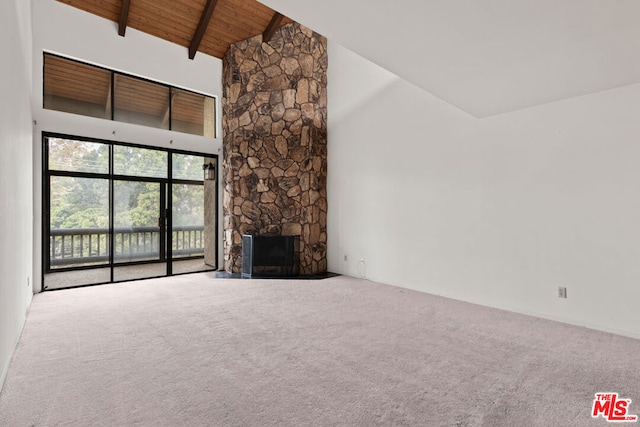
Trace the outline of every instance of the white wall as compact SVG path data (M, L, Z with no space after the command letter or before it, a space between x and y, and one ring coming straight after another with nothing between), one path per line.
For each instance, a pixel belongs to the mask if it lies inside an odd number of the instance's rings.
M42 109L42 72L43 52L50 52L191 90L217 97L218 116L221 114L220 98L222 93L221 80L222 60L200 53L196 55L194 60L188 60L188 49L128 28L124 38L117 35L117 24L54 0L34 0L33 9L33 112L37 125L33 139L35 179L34 194L34 204L37 214L34 219L34 269L36 292L41 288L41 197L41 160L42 132L54 132L168 148L180 149L221 155L221 131L217 131L220 138L213 139L141 126L98 119ZM222 261L222 246L219 238L219 266ZM220 225L222 203L220 198Z
M329 218L329 270L467 301L624 334L640 338L640 213L640 84L565 100L478 120L331 42L328 85L329 137ZM557 298L557 286L567 286L568 299Z
M496 114L640 82L640 29L636 17L640 15L640 2L633 0L603 1L599 0L563 1L553 0L485 0L481 1L419 0L374 1L368 0L260 0L272 8L337 42L448 102L478 117L486 117Z
M0 50L3 56L0 71L0 143L0 334L0 390L4 381L12 355L23 325L32 294L32 267L31 250L32 230L31 226L33 213L31 192L32 184L32 127L30 102L31 84L31 54L32 48L30 2L21 0L5 0L0 3Z

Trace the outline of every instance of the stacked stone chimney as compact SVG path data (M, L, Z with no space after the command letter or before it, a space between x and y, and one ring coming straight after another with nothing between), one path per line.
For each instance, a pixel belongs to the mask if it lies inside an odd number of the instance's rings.
M325 38L297 23L292 23L279 28L268 43L263 43L261 35L232 45L223 60L223 170L224 264L226 271L236 273L241 271L242 234L277 235L300 235L300 274L314 274L326 271L327 215L326 181L327 171L327 112L326 85L327 55Z

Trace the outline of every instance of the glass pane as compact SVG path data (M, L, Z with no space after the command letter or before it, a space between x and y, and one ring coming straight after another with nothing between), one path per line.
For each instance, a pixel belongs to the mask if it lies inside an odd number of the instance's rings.
M205 158L201 156L188 155L184 154L173 154L172 161L173 159L172 171L173 179L179 179L199 181L203 181L203 166L205 162Z
M213 269L215 268L205 263L203 258L197 258L195 259L180 259L172 263L172 274L179 274L199 272L215 270Z
M79 141L55 138L48 138L49 156L49 169L53 170L107 174L109 171L109 149L108 145L93 142Z
M81 286L86 285L107 283L111 281L111 267L97 267L90 269L84 269L64 271L56 271L44 274L44 289L50 290L66 288L74 286Z
M172 237L172 256L175 258L179 257L200 256L204 256L204 185L197 185L174 184L172 188L172 196L173 200L172 211L172 220L173 224Z
M130 262L160 259L160 249L161 245L160 238L159 216L160 210L160 183L120 181L114 181L114 231L115 251L114 258L115 262Z
M205 102L207 98L212 98L203 95L179 89L172 88L172 123L171 130L199 135L204 135L205 121L206 114L211 114L210 109L210 102Z
M114 173L117 175L125 175L142 177L167 178L167 163L168 153L158 150L116 145L114 147Z
M119 266L114 267L114 280L115 282L141 279L166 276L167 272L167 266L166 262L160 262L158 263L149 263Z
M114 73L114 88L115 93L114 102L114 120L164 129L169 129L169 87L164 85L159 84L136 78Z
M107 70L51 55L45 53L44 58L44 108L88 116L107 119L111 119L111 72Z
M65 177L52 176L50 183L50 269L105 264L109 262L109 181L105 179Z

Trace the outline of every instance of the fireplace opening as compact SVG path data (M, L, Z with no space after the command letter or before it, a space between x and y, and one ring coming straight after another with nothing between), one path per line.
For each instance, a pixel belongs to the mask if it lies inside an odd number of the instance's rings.
M256 235L243 235L242 240L242 272L241 277L245 278L258 277L290 277L299 275L299 236L278 236Z

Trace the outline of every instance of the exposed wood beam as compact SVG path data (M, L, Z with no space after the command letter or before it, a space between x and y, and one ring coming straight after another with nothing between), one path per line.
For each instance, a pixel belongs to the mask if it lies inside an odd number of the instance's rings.
M207 0L207 3L201 17L189 47L189 58L193 59L198 49L212 16L218 0Z
M262 40L264 43L268 43L271 39L273 35L278 28L284 16L278 12L275 12L271 20L267 26L263 33Z
M131 0L122 0L122 3L118 25L118 34L123 37L125 36L126 27L127 27L129 11L130 7Z

